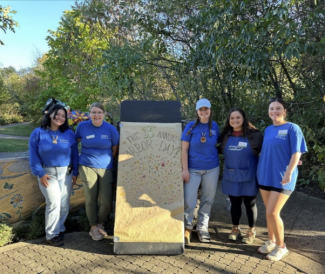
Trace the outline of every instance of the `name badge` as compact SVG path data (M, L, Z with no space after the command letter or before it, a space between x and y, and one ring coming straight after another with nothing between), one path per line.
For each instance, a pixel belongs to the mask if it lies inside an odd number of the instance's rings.
M85 137L87 138L85 139L90 139L95 138L95 135L90 135Z
M239 142L238 145L238 147L241 147L246 148L247 146L247 142Z
M288 130L279 130L278 133L278 135L287 135Z

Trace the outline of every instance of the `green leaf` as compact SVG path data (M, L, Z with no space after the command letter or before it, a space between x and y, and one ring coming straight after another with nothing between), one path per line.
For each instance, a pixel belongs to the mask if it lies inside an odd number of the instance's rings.
M0 219L5 219L6 218L10 219L11 217L11 215L7 213L1 213L0 215Z
M3 187L5 189L7 189L12 190L12 189L14 185L15 184L8 184L8 182L6 182Z

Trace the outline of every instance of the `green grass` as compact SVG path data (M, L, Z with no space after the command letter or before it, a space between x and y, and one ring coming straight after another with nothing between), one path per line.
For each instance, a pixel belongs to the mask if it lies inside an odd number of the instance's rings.
M28 149L28 145L29 141L27 140L22 140L4 139L0 139L0 152L26 152Z
M25 136L29 137L32 132L35 128L28 124L24 125L20 125L9 127L0 127L0 134L10 135L21 136Z

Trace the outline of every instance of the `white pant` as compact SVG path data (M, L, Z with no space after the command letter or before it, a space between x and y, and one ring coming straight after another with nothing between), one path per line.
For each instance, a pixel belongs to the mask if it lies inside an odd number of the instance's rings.
M44 171L52 178L48 181L50 185L46 188L40 184L40 180L38 178L40 189L45 198L46 202L45 225L46 239L49 240L59 235L60 232L64 232L65 228L64 224L68 214L69 213L70 199L72 187L72 173L67 175L67 167L44 167Z

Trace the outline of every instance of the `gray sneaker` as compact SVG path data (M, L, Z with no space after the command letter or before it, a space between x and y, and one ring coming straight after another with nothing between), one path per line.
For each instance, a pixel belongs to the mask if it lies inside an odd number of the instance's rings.
M266 259L273 261L278 261L280 260L289 254L289 252L285 245L284 244L284 248L280 247L281 246L276 246L266 257Z
M103 237L107 237L108 235L103 224L98 224L97 226L99 230L99 232Z
M276 246L277 245L270 240L269 240L265 242L263 246L261 246L258 250L259 253L266 254L270 253Z
M99 228L97 226L93 228L91 228L91 229L89 233L89 234L92 238L93 240L98 241L103 239L103 235L99 232Z

